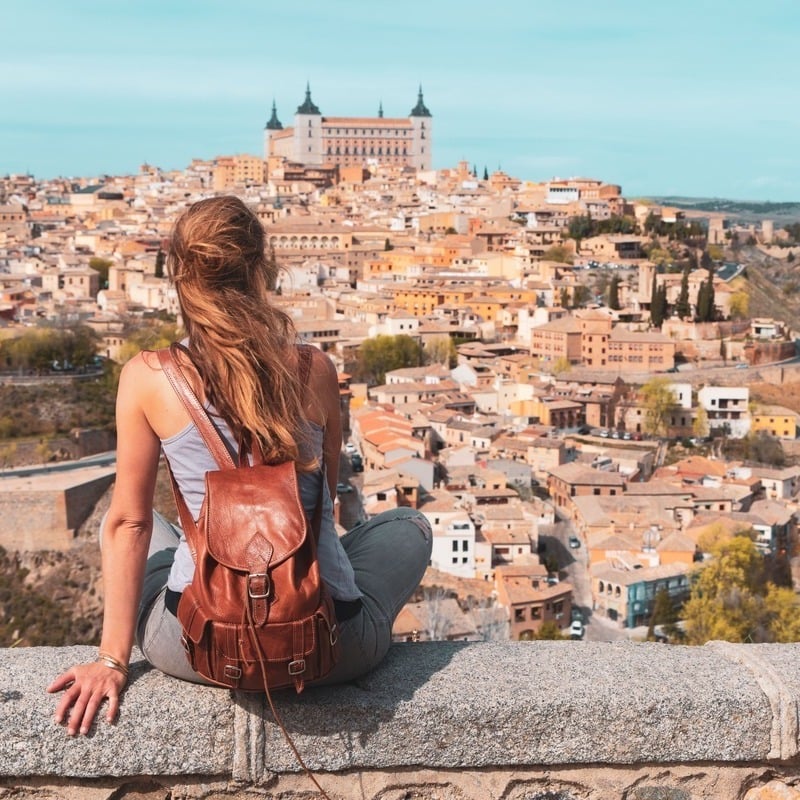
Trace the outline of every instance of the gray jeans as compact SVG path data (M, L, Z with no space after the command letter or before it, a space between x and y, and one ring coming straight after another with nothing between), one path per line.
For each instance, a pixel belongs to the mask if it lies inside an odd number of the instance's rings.
M391 633L394 620L419 584L431 556L432 538L430 526L424 515L410 508L396 508L383 513L355 527L342 537L341 541L354 570L356 582L363 595L361 610L354 616L340 624L341 657L335 668L321 683L328 684L351 680L373 669L385 656L391 643ZM191 669L180 641L182 633L179 621L164 605L166 585L180 534L179 530L156 511L138 618L136 640L147 660L160 671L184 680L205 683L204 679Z

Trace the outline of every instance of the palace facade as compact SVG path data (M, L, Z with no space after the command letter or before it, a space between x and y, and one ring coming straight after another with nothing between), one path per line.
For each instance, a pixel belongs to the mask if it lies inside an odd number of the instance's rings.
M310 86L306 87L305 101L296 110L293 126L284 128L277 115L277 109L273 101L271 117L265 127L264 137L265 161L278 157L287 161L308 166L336 165L342 167L367 167L374 165L406 166L426 170L431 169L432 133L432 115L424 103L422 90L420 86L416 104L407 117L384 117L381 103L377 117L324 117L311 98Z

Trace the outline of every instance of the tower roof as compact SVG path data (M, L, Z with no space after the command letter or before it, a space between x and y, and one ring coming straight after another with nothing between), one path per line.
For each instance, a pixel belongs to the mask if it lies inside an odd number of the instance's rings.
M432 117L431 113L424 103L422 88L420 84L418 95L417 103L410 113L410 117Z
M272 111L271 116L269 120L266 124L265 128L269 130L283 130L283 125L279 120L277 116L276 105L273 99L272 107Z
M311 99L310 85L307 83L305 98L304 102L298 107L296 112L297 114L318 115L321 113L318 107L313 102Z

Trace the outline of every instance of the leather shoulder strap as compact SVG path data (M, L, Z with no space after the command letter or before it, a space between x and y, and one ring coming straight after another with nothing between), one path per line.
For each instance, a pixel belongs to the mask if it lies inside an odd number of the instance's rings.
M299 362L299 375L301 385L305 387L308 383L310 374L313 356L313 346L302 344L304 345L298 345Z
M163 349L158 351L159 360L162 368L172 387L181 400L201 435L208 449L221 469L232 468L236 466L220 433L189 384L181 368L176 355L179 350L187 352L186 348L177 343L173 343L169 349Z

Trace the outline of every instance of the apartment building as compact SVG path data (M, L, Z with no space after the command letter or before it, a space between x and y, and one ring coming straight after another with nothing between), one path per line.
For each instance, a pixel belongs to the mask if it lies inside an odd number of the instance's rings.
M586 353L584 364L589 367L602 368L612 368L622 372L662 372L674 367L675 341L657 332L645 332L631 331L616 326L607 337L607 360L602 347L594 347L592 351Z
M509 611L510 638L514 640L528 640L533 638L545 622L555 623L561 629L569 625L571 615L573 586L565 582L552 584L548 582L546 569L534 561L515 565L498 567L495 573L495 581L498 603Z
M595 613L606 616L611 620L620 621L627 627L631 628L649 624L653 611L656 597L661 590L666 590L676 608L688 597L690 589L687 565L679 562L635 569L630 569L620 564L602 562L592 566L590 570L593 600Z
M475 574L475 525L463 505L448 491L434 490L426 494L419 508L429 521L433 532L433 544L430 564L434 568L464 578L473 578Z
M793 439L797 437L798 415L790 409L775 405L761 406L752 413L751 431L756 432L762 431L774 437L781 439Z
M744 387L705 386L699 390L697 396L699 406L703 408L707 416L710 431L723 431L733 438L742 438L749 433L751 425L751 419L749 409L749 387Z

